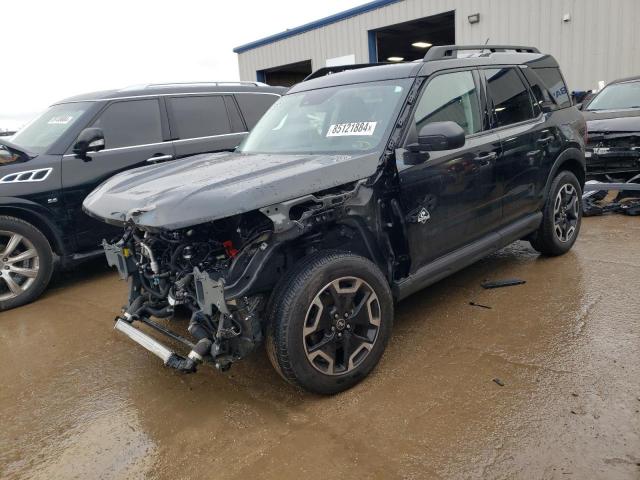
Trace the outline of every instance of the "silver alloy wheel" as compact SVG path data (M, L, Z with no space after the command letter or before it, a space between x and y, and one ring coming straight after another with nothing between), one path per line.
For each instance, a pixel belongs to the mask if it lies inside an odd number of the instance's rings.
M32 242L23 236L15 232L0 230L0 301L10 300L27 291L34 283L38 274L39 268L39 257L35 248Z
M307 311L303 328L303 344L307 358L315 369L326 375L343 375L358 367L372 350L378 337L381 318L381 309L378 296L368 283L358 277L341 277L324 286L315 297Z
M554 229L556 237L563 243L570 241L575 233L578 224L580 203L576 189L572 184L567 183L562 186L558 192L554 204Z

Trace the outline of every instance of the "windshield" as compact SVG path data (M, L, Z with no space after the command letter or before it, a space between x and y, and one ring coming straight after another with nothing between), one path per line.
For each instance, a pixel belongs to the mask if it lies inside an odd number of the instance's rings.
M609 85L598 94L587 106L587 110L591 111L596 110L612 110L619 109L640 108L640 82L631 82Z
M15 134L11 140L16 145L23 148L28 151L36 153L43 153L70 128L85 111L91 106L91 102L72 103L55 105L51 107Z
M334 153L353 153L371 151L379 148L388 136L388 131L394 120L411 84L411 78L390 81L332 87L286 95L278 100L264 115L238 149L242 153L307 153L311 154Z

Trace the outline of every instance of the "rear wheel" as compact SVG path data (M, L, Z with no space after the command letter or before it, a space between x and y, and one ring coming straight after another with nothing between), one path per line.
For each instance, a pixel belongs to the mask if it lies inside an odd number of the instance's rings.
M543 220L538 230L530 237L530 242L534 249L545 255L552 256L562 255L571 249L577 238L581 226L582 212L581 204L582 190L579 182L574 174L568 171L562 171L553 180L547 200L543 209Z
M50 246L46 238L40 231L30 224L14 217L0 216L0 311L23 305L34 300L44 291L50 280L53 270L53 254Z
M305 260L292 274L289 281L282 284L276 292L270 315L270 326L267 337L267 347L271 361L278 372L288 381L315 393L330 394L348 389L363 379L375 367L382 355L391 330L393 318L393 306L391 292L384 276L372 262L354 254L338 252L321 252Z

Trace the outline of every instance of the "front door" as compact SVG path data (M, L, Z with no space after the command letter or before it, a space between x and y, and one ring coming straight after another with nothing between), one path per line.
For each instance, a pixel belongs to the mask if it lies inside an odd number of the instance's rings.
M410 166L398 161L402 206L405 214L409 247L412 260L411 272L444 255L479 238L498 227L501 215L501 206L497 188L495 164L500 155L500 143L497 134L485 131L484 97L480 94L479 79L476 72L467 70L440 74L430 79L424 88L414 113L407 143L415 142L418 130L427 123L438 121L455 121L466 131L465 146L455 150L429 153L429 158L423 163Z
M97 249L102 238L114 236L119 230L82 213L82 202L90 192L106 179L126 169L147 165L154 161L168 160L174 158L174 148L172 142L167 140L168 134L163 133L163 115L158 98L136 100L116 101L108 105L91 125L102 129L105 137L105 149L96 153L91 153L88 161L78 158L69 151L62 159L62 170L63 198L72 224L75 228L79 250Z

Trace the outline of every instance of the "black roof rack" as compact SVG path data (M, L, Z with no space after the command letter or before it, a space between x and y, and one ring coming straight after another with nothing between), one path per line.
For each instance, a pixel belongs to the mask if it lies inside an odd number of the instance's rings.
M518 53L540 53L538 49L534 47L510 45L447 45L445 46L434 46L429 49L423 60L428 61L457 58L455 53L462 50L476 50L494 52L504 52L512 50Z
M379 63L351 64L329 67L324 67L317 70L308 75L303 81L305 81L344 71L364 68L383 65L387 65L391 62L381 62Z

